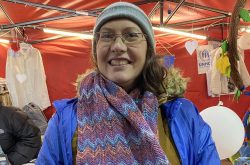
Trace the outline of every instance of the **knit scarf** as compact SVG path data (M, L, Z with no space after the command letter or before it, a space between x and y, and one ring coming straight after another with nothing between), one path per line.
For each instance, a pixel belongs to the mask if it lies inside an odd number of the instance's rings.
M168 164L168 160L160 146L157 136L157 126L158 104L157 98L150 92L145 92L142 96L137 88L129 94L113 82L106 79L98 73L92 72L81 82L80 89L80 94L77 107L78 138L76 163L80 165L114 165L120 164L125 165L150 164L154 165L159 164Z

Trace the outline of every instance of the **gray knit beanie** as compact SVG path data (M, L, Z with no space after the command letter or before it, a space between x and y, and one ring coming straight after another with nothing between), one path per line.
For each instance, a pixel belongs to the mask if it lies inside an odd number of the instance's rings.
M121 18L125 18L130 20L137 24L140 27L144 34L148 35L147 36L148 47L155 53L155 42L154 35L151 22L150 21L146 14L140 8L133 4L125 2L117 2L110 5L102 11L102 12L98 17L94 28L93 33L99 32L101 27L106 23L112 20ZM94 38L92 43L93 49L93 54L95 57L96 53L96 38Z

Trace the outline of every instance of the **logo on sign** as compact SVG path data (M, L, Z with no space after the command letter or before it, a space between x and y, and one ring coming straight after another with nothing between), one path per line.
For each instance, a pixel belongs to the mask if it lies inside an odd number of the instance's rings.
M208 50L206 49L202 51L201 51L199 55L201 60L203 61L207 61L210 60L210 55Z

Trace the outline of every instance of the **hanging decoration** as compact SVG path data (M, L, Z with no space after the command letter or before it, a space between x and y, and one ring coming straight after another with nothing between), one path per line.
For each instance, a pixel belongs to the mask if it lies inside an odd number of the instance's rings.
M171 10L170 4L169 4L167 12L169 15L172 13L172 8Z
M225 41L223 41L221 45L222 53L216 62L216 67L219 72L223 75L224 75L229 78L230 78L231 71L231 67L228 56L228 43L226 39Z
M170 68L170 67L174 66L175 56L173 55L167 55L163 57L163 64L166 68Z
M222 54L226 53L228 50L228 44L227 40L226 40L222 42L221 46L222 50Z
M232 79L235 85L238 89L239 91L236 92L235 96L237 100L238 100L241 93L245 88L241 77L237 68L238 68L237 62L239 59L239 57L237 47L237 38L239 25L240 19L239 14L240 16L240 11L245 5L247 0L237 0L231 18L231 25L229 30L228 43L228 57L230 62L231 72L230 76Z
M185 43L185 47L190 55L192 55L194 51L195 51L198 46L198 42L196 41L188 41Z
M222 54L219 58L216 63L216 67L219 72L229 78L230 78L231 69L229 59L227 53L227 52L223 54Z
M239 12L240 15L240 19L241 17L243 21L246 22L250 22L250 18L249 11L246 9L242 9L244 8L240 9L240 14Z

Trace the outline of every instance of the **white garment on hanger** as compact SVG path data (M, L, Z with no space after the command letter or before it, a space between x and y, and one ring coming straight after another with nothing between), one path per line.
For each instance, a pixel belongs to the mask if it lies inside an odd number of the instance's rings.
M208 85L208 95L211 96L217 96L227 94L234 94L234 92L232 93L229 92L228 85L229 79L224 75L219 72L216 66L216 63L219 58L221 53L222 53L222 49L223 48L219 47L210 52L210 53L212 57L212 65L211 69L208 73L207 75ZM244 62L244 51L239 49L238 48L239 61L237 61L238 66L238 70L243 82L244 86L246 87L250 86L250 76Z
M211 64L211 72L210 87L212 95L218 96L222 94L229 94L228 87L228 78L220 73L217 69L216 64L217 60L219 59L220 55L222 52L222 48L220 47L218 48L217 48L212 51L211 52L212 59Z
M22 108L26 105L32 102L39 106L43 110L50 106L50 102L46 82L46 78L45 74L41 55L38 49L32 47L32 45L24 43L20 43L20 50L16 52L9 48L8 53L6 65L6 76L7 86L11 95L12 103L15 106Z
M244 50L238 49L239 57L239 67L240 65L239 71L240 75L241 75L244 86L246 87L250 86L250 76L246 66L244 62L244 55L245 57L244 52Z

